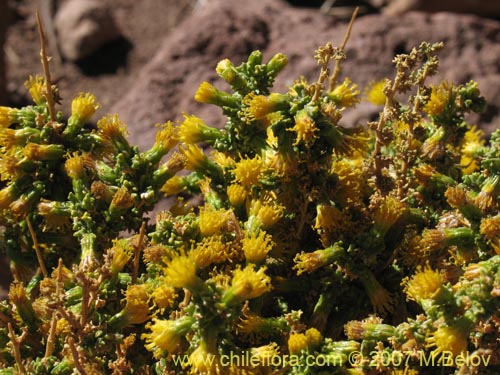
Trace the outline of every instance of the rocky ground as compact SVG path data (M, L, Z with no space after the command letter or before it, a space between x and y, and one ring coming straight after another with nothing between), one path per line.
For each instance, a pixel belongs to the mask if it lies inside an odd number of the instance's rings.
M23 83L29 75L41 74L42 70L39 60L39 45L35 19L35 4L45 4L40 11L44 23L50 54L54 57L50 68L63 97L62 108L67 113L73 96L82 91L91 91L103 105L96 117L115 111L129 126L131 140L145 149L154 141L155 123L180 119L183 112L195 113L214 126L222 126L220 114L213 108L199 105L192 100L198 84L205 80L225 88L214 72L217 61L227 57L238 65L253 49L260 49L267 59L279 51L287 54L290 63L277 82L277 90L282 90L295 78L302 75L311 80L316 79L318 71L313 55L316 48L329 41L336 45L340 44L346 28L347 15L352 11L351 4L361 4L364 13L356 22L346 50L348 58L343 73L362 86L393 73L391 61L394 54L408 51L423 40L446 42L441 55L441 72L439 78L461 83L471 79L478 81L490 104L483 116L471 119L490 132L500 124L500 6L496 0L476 1L473 9L465 7L472 2L459 0L448 2L397 0L337 1L329 12L320 11L319 6L329 1L239 0L62 0L58 1L8 0L10 23L4 48L7 96L1 104L22 105L28 103ZM360 106L356 112L346 113L345 124L362 123L376 114L376 108Z

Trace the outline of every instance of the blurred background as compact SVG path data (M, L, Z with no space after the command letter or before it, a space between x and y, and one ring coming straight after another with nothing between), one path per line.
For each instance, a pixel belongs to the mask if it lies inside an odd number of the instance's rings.
M30 75L41 75L40 47L35 14L38 9L44 27L53 81L58 85L63 100L59 109L68 115L72 98L81 92L93 92L102 106L93 120L109 113L117 113L128 126L132 142L144 149L154 143L155 124L169 120L178 121L184 112L196 114L212 126L222 127L224 123L218 109L194 103L193 95L201 81L209 81L221 89L227 89L214 70L219 59L228 58L237 66L255 49L261 50L267 60L280 51L289 57L289 65L278 78L275 90L285 90L292 80L302 76L311 81L316 79L318 71L313 55L316 48L327 43L340 45L355 5L361 8L346 49L347 59L343 65L343 75L348 76L362 88L372 81L393 76L392 58L394 54L408 52L422 41L443 41L446 45L440 56L441 71L437 79L463 83L471 79L476 80L489 103L486 112L469 120L489 132L500 126L500 0L230 0L0 0L0 105L21 106L31 103L23 85ZM345 112L344 125L357 125L375 117L380 109L363 103L355 111ZM4 288L0 295L4 295L9 272L4 258L0 267L0 282Z

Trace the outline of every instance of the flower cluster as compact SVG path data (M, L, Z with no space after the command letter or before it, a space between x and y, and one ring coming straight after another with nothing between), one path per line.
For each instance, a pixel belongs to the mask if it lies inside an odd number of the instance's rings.
M375 82L364 92L348 78L337 82L343 50L327 44L316 51L321 76L313 84L299 78L283 93L272 92L273 82L288 60L279 53L266 62L258 50L238 67L225 58L215 69L229 87L225 92L204 81L195 94L195 101L219 107L227 120L225 124L207 124L195 115L184 114L184 121L159 125L155 145L143 153L126 140L126 125L115 115L104 116L93 127L89 122L99 106L91 93L73 99L71 116L52 118L54 101L42 78L31 78L26 85L36 104L18 109L0 106L1 247L8 253L14 278L7 301L0 302L0 374L249 374L367 374L439 374L439 358L458 358L468 353L484 358L482 363L453 360L447 373L496 373L500 368L499 344L500 272L500 130L493 133L488 143L481 132L467 122L467 113L481 111L485 104L476 83L427 85L426 80L437 72L439 44L423 43L409 53L395 56L396 78ZM343 122L343 114L365 99L380 107L379 120L357 128ZM170 197L170 207L151 220L147 214L164 195Z

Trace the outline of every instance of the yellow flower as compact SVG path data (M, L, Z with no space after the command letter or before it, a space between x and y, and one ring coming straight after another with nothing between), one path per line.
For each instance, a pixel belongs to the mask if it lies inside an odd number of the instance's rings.
M443 112L450 101L451 95L451 88L450 84L446 82L442 82L437 86L431 85L431 93L430 97L428 101L424 107L424 111L431 116L440 116Z
M33 307L31 300L29 298L25 288L21 282L15 281L10 285L9 294L9 298L10 302L14 304L16 309L16 312L24 323L31 327L35 324L38 319Z
M306 330L305 335L307 339L308 345L309 348L314 350L315 349L320 345L323 340L323 338L320 332L320 331L315 328L310 328Z
M315 134L318 130L314 121L309 115L304 108L295 115L295 126L289 130L296 132L297 136L294 145L296 145L303 141L306 146L311 145L317 137Z
M288 340L288 345L289 353L292 355L296 355L300 354L301 351L309 349L308 348L308 340L305 334L303 333L291 333Z
M465 133L464 140L461 151L460 165L462 169L463 174L467 175L472 173L479 169L479 161L477 160L477 156L483 148L485 143L484 138L484 133L479 129L473 126Z
M378 229L380 233L384 235L397 221L404 213L406 209L405 204L400 200L395 198L389 195L387 198L383 200L379 206L376 209L374 213L374 226Z
M145 348L150 351L154 352L155 359L161 358L164 352L175 353L184 335L191 330L192 325L195 323L195 319L190 316L186 315L176 320L172 320L154 319L152 323L146 326L151 330L151 333L142 334L141 338L146 341Z
M116 210L121 211L129 208L134 205L134 199L132 195L125 186L121 186L114 194L109 208L110 212L114 212Z
M500 235L500 215L495 215L497 216L489 217L484 217L481 219L480 228L480 233L490 240L494 240L498 238Z
M199 228L202 235L207 236L213 235L220 232L225 227L228 220L229 220L231 210L217 210L210 206L205 206L200 209L199 218Z
M364 90L368 101L375 105L384 105L386 101L386 96L383 91L387 82L384 78L384 80L370 82L368 86Z
M203 341L201 341L198 347L190 354L188 363L191 365L190 373L194 375L200 375L198 374L209 375L219 375L221 372L220 359L218 355L215 350L209 350L208 345Z
M273 358L279 355L279 349L278 345L274 342L258 347L250 348L251 357L255 359L257 363L266 367L270 365Z
M198 268L202 269L212 264L224 263L225 261L233 259L236 254L233 254L234 247L233 249L230 243L224 243L222 235L215 235L203 238L190 253Z
M201 84L200 85L195 94L194 99L197 101L201 103L213 104L217 103L218 100L219 90L217 89L211 84L205 81Z
M336 207L331 205L319 204L316 208L316 218L314 228L320 230L334 231L342 227L345 223L345 218L341 211Z
M257 185L263 169L264 164L260 156L256 156L252 159L246 158L247 159L242 159L237 163L235 168L233 172L235 175L235 180L245 187L249 187Z
M432 299L436 298L441 290L442 282L441 276L439 272L431 269L427 264L423 270L421 266L417 266L417 271L413 277L403 279L402 284L404 287L404 291L407 295L407 299L418 302L424 299Z
M30 142L25 145L22 151L23 155L29 159L38 161L55 160L59 159L63 155L65 151L61 145L53 144L39 144Z
M238 268L234 270L232 281L230 288L225 291L222 297L222 301L228 305L243 302L243 301L256 298L271 290L271 278L265 274L266 269L265 267L259 268L256 272L255 265L251 264L245 267L244 269Z
M0 106L0 128L6 128L11 125L14 121L14 115L16 110L12 108L4 106Z
M246 117L248 121L261 120L265 119L265 117L274 112L285 107L287 104L286 95L276 93L272 93L268 96L262 95L258 95L254 93L250 93L243 99L243 103L246 107L245 112Z
M352 82L349 78L345 78L344 82L340 85L338 85L332 92L328 93L328 97L334 102L338 105L345 107L352 107L361 101L359 97L360 92L357 85Z
M266 325L266 320L259 315L249 311L248 309L244 311L243 317L238 324L238 332L248 334L261 331L261 330L265 329Z
M22 172L22 171L19 167L20 162L19 158L12 155L3 155L0 159L0 179L3 181L7 181L16 179Z
M175 195L179 193L184 189L185 185L185 181L182 177L175 175L174 176L167 180L160 190L166 195Z
M270 228L276 224L280 220L283 215L284 211L284 207L280 205L270 203L269 205L261 201L263 200L252 200L249 213L249 220L247 223L248 229L254 229L261 228L266 229Z
M197 269L196 264L191 257L184 255L178 255L169 260L164 271L165 277L169 284L175 288L186 288L192 291L197 291L201 289L204 284L203 282L196 274Z
M70 228L71 226L70 214L66 206L62 202L52 201L43 201L38 204L38 213L44 218L45 224L43 230L46 231L59 231L64 232Z
M481 187L481 191L479 193L475 198L475 204L484 211L488 211L492 209L496 206L497 202L496 197L500 188L500 175L496 174L491 174L486 178Z
M116 114L114 115L109 115L100 119L97 123L97 127L100 135L107 141L112 143L119 142L123 140L127 137L127 128L126 124L122 122Z
M110 254L111 258L110 269L112 274L115 275L122 271L125 266L131 259L134 251L133 247L128 239L117 239L113 241L113 245L108 251L108 257Z
M367 183L367 179L365 173L365 166L362 158L348 159L350 158L338 158L333 161L332 166L332 172L336 174L339 180L335 188L336 195L338 202L344 206L349 206L363 204L364 194Z
M206 125L203 120L196 116L184 114L184 120L181 124L178 129L178 135L181 142L190 144L205 141L214 141L220 136L220 132L218 129L212 128Z
M441 325L433 334L426 339L426 348L436 347L434 348L433 353L437 354L445 352L451 352L455 356L456 356L467 350L467 331L457 326L447 326Z
M65 168L66 172L71 179L81 179L85 177L87 169L93 169L94 165L92 157L88 154L80 154L76 153L66 160L65 164Z
M181 153L183 154L186 159L186 166L185 164L186 169L194 171L202 171L206 167L208 160L207 156L206 156L201 148L195 144L189 144L184 147L180 148Z
M46 84L44 78L40 76L36 76L34 79L30 74L29 80L25 82L25 86L32 98L36 105L40 105L46 101L44 94Z
M237 207L242 205L246 201L247 197L248 194L246 190L242 185L236 183L229 185L227 188L227 193L228 199L231 205Z
M272 240L272 236L268 234L264 231L259 231L258 234L254 233L250 233L248 236L244 237L242 241L242 245L246 260L251 263L258 263L262 261L267 255L269 251L271 251L274 244Z
M100 104L96 103L96 99L94 95L89 93L81 94L72 101L72 116L76 121L80 123L84 123L88 121L96 111L100 108Z
M149 319L149 309L148 302L149 298L146 285L142 284L137 285L129 285L126 292L126 305L124 309L124 313L127 324L139 324L143 323Z
M151 149L146 152L146 157L147 157L155 162L159 161L164 155L178 143L179 139L173 124L170 120L165 123L155 125L158 129L156 135L154 144Z
M153 291L151 296L155 304L158 308L163 309L170 308L173 304L177 296L174 288L164 283L160 283L160 285L156 286Z

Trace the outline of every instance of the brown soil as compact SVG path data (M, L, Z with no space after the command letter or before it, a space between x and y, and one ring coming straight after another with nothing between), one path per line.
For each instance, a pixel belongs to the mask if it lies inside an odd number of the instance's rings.
M110 6L123 37L105 46L95 54L75 64L67 61L58 61L56 51L48 51L54 57L51 63L51 71L55 82L59 87L63 99L62 108L65 113L73 97L79 93L89 91L95 94L102 106L102 112L106 113L108 108L124 94L135 80L139 71L154 55L166 35L194 10L198 0L101 0ZM39 57L40 45L36 25L35 13L38 0L11 0L9 4L11 15L11 24L7 34L5 50L7 70L7 86L11 104L21 105L28 102L24 83L29 76L43 73Z

